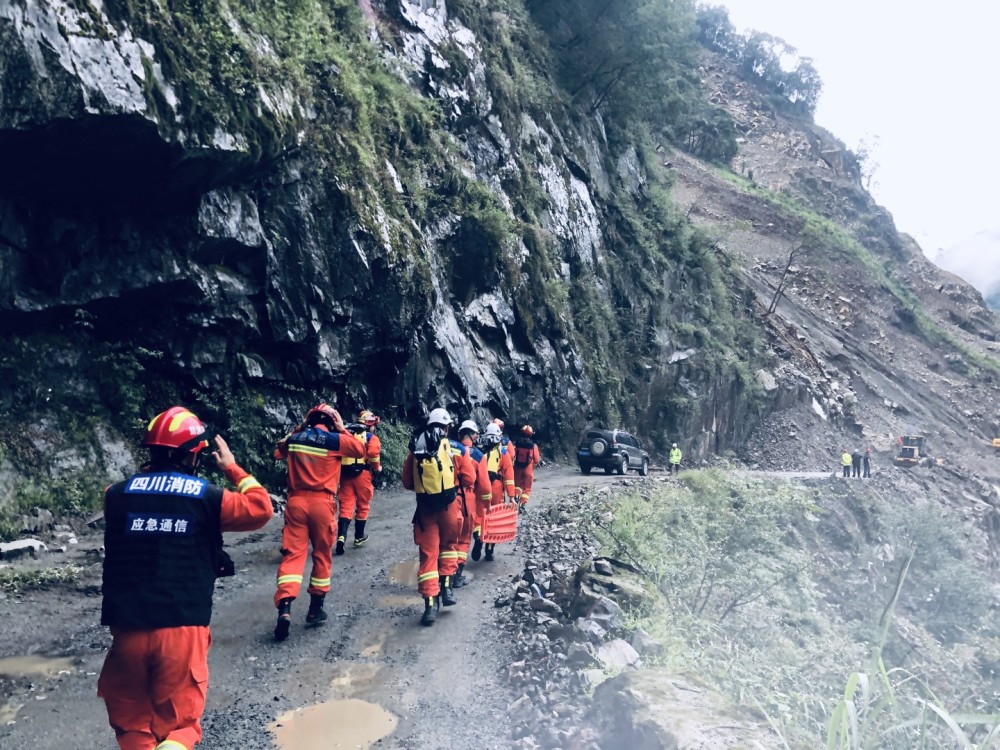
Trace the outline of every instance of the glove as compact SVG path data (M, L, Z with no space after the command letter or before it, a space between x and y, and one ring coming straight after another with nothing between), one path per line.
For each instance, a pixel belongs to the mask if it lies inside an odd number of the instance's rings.
M270 497L273 513L277 515L283 514L286 503L287 502L272 495Z

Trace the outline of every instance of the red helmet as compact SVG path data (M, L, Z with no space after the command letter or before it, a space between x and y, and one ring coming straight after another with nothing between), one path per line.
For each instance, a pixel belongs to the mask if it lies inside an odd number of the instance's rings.
M206 431L204 424L190 411L180 406L174 406L159 414L149 422L143 443L146 447L163 447L197 454L209 445L204 435Z
M380 418L372 413L370 410L362 410L358 416L358 421L368 427L372 427L377 426L380 422Z
M327 422L332 426L335 422L335 411L333 407L325 403L321 403L311 409L307 414L304 421L308 425L316 425L322 422Z
M525 424L522 428L522 433L527 436L533 436L534 432L533 428L529 425Z

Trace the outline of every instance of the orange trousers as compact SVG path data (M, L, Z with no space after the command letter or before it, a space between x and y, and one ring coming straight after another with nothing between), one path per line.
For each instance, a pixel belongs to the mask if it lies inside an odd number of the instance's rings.
M105 700L110 725L114 729L120 750L191 750L202 738L200 719L204 710L208 680L207 655L212 641L208 626L185 626L138 631L112 630L113 642L98 680L98 695Z
M458 554L457 560L458 564L466 563L471 545L473 531L476 527L476 502L473 489L470 488L462 491L456 500L462 517L462 524L457 542L455 546Z
M298 598L310 542L312 546L312 568L308 590L309 594L324 594L329 591L331 579L332 551L336 533L334 497L327 493L303 493L289 495L284 515L285 524L282 533L282 559L277 572L277 588L274 598L275 606L279 605L283 598Z
M515 487L521 489L520 502L526 505L530 498L531 490L533 483L533 475L534 465L523 467L514 466L514 471Z
M368 519L370 506L375 491L371 472L365 469L360 475L352 477L346 477L342 475L338 496L339 500L339 517L343 519L364 521Z
M457 570L459 559L458 545L463 523L459 497L442 510L432 513L426 513L418 509L414 519L413 533L415 543L419 548L418 591L423 597L434 597L440 593L439 577L454 575Z

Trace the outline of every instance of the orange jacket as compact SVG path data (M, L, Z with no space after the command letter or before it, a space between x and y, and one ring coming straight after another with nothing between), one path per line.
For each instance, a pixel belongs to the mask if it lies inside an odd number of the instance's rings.
M339 486L341 465L340 458L345 456L358 458L365 457L365 445L349 432L330 433L324 425L316 425L299 430L280 440L274 452L274 459L288 460L288 493L324 493L335 494Z
M515 492L515 484L511 451L504 452L501 446L497 446L484 453L484 460L491 483L501 482L504 494L513 499Z
M461 442L470 450L470 459L476 471L476 479L474 489L476 498L479 502L488 504L492 497L492 487L487 468L485 455L475 447L470 437L464 437ZM477 453L479 456L479 460L474 460Z
M252 531L263 527L273 515L273 508L269 494L265 488L259 484L255 478L235 463L224 469L224 475L238 490L234 491L224 489L220 512L221 531Z

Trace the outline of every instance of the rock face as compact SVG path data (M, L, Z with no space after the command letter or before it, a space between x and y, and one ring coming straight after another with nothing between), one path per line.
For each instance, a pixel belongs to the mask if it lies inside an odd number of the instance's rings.
M411 421L436 404L479 419L500 415L510 423L531 422L553 450L569 449L588 422L625 427L647 439L655 456L679 438L690 460L738 448L772 409L812 403L824 419L862 424L834 364L848 356L841 341L826 335L818 346L798 330L754 321L766 306L775 261L752 273L726 247L667 213L652 215L654 199L671 187L667 170L688 168L681 154L656 166L658 149L611 136L600 113L574 111L554 96L528 107L515 95L510 49L498 49L494 18L474 4L434 0L296 5L271 18L241 4L207 2L183 11L161 3L20 0L0 7L0 406L18 424L62 410L109 424L116 450L151 411L182 400L258 454L264 437L296 420L317 397ZM826 193L858 180L849 165L822 160L831 138L788 131L749 139L741 152L763 176L771 153L776 190L792 182L822 207ZM792 241L796 226L775 226L758 205L725 205L732 193L703 184L687 217L735 216L750 227L750 239ZM910 257L887 216L856 190L835 200L837 221L873 216L864 228L894 261ZM935 292L933 302L956 325L980 338L994 336L996 325L956 288ZM834 302L837 327L852 334L850 315ZM759 110L736 124L761 134ZM636 227L661 226L658 237L639 242ZM879 383L885 398L904 405L905 398ZM687 206L683 182L675 190L678 206Z
M262 404L254 420L283 424L316 394L410 418L442 403L472 414L528 421L569 444L588 421L621 415L651 437L680 430L705 437L692 451L716 450L747 434L751 383L734 383L725 369L700 364L696 349L677 347L666 330L660 346L613 365L617 396L594 379L593 341L607 334L601 321L577 322L562 290L575 289L609 312L627 298L631 315L670 316L669 287L643 291L629 275L604 270L623 249L609 231L608 201L614 188L640 202L648 179L634 148L609 145L599 119L534 113L501 120L485 73L490 53L482 38L452 15L444 1L364 3L365 20L351 10L348 24L366 24L358 36L381 37L387 67L442 108L447 130L434 137L457 144L458 165L446 147L436 156L370 148L374 165L354 175L336 164L353 153L346 145L360 103L327 104L350 72L331 60L323 73L292 71L274 29L224 5L188 15L151 5L27 1L0 6L0 268L0 301L5 339L16 340L10 367L24 372L40 339L76 376L58 400L114 406L105 386L118 371L88 372L87 359L125 358L143 374L141 401L157 402L153 381L191 402L213 402L205 394L242 391ZM415 189L450 190L478 190L501 211L490 220L515 222L523 184L541 191L538 229L557 250L555 262L531 242L504 240L503 257L479 268L486 224L445 203L433 215L413 209ZM5 378L0 405L23 402L30 373L19 383ZM639 407L663 402L680 382L686 392L684 408ZM211 46L218 33L234 40L228 54ZM219 405L220 419L232 421L233 409ZM538 310L536 300L550 300L550 310ZM385 184L368 190L370 178Z

